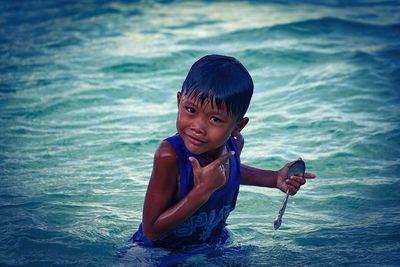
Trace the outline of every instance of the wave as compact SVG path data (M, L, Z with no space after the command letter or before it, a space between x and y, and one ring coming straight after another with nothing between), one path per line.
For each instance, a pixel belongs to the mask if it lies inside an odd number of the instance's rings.
M330 34L334 33L343 34L347 34L349 33L357 35L373 35L383 37L399 37L397 36L393 36L393 32L400 34L400 24L379 25L373 24L357 21L332 17L323 17L323 18L300 21L288 24L279 25L271 27L268 31L275 32L284 32L296 34L300 35L300 36L309 34L314 36L320 34Z
M323 17L321 18L297 21L289 23L263 27L259 28L234 31L213 37L191 39L180 41L181 44L201 44L205 43L210 44L217 44L227 42L233 42L239 40L245 43L251 43L256 41L267 41L277 39L286 39L290 37L302 38L315 37L319 35L339 35L341 39L344 37L365 36L398 40L400 33L400 24L392 24L384 25L372 24L359 21L333 17Z

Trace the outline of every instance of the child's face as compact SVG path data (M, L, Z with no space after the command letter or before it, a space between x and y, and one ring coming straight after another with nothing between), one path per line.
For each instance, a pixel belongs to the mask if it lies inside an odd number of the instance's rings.
M178 102L177 129L186 146L189 151L197 155L209 152L211 153L224 146L226 142L235 128L237 121L237 117L232 114L228 114L226 108L218 109L215 104L211 106L211 100L206 99L203 105L196 98L189 95L184 95L178 92Z

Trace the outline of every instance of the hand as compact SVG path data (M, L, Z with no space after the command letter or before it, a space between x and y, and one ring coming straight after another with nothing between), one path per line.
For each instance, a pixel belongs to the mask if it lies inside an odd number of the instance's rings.
M226 163L235 153L234 151L230 151L215 160L206 166L202 168L197 159L193 157L188 157L191 163L193 168L194 180L194 187L201 187L208 192L212 193L217 190L221 187L225 185L227 178L225 172L225 167L224 163Z
M306 179L312 179L316 178L316 174L312 173L305 172L304 177L303 177L299 174L294 175L289 178L291 179L287 179L288 169L297 161L293 161L284 165L284 167L280 169L277 173L276 183L276 187L278 188L285 193L286 193L289 187L289 194L291 195L295 195L298 191L302 185L306 184ZM297 159L300 160L301 158Z

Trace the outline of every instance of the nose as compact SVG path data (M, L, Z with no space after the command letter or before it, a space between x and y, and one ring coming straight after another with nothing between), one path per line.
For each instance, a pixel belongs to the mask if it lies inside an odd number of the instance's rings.
M202 118L197 117L192 120L191 127L190 129L196 134L201 135L205 135L206 133L206 125Z

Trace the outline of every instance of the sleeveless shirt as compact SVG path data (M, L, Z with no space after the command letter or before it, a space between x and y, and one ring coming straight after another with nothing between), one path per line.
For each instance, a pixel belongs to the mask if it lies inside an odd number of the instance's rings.
M200 207L197 211L178 226L164 234L156 240L150 241L144 234L142 224L140 224L139 228L129 241L148 246L157 246L171 248L176 248L198 244L219 244L224 243L229 236L228 232L225 228L227 218L231 211L235 208L237 196L239 191L240 169L240 159L236 141L233 137L230 137L226 144L227 151L236 151L229 161L229 169L230 167L229 177L225 185L213 193L207 202ZM164 140L171 144L175 150L178 156L179 166L179 194L174 204L178 202L186 196L194 186L193 173L192 166L188 158L192 156L197 158L197 156L189 151L186 147L181 137L177 134Z

